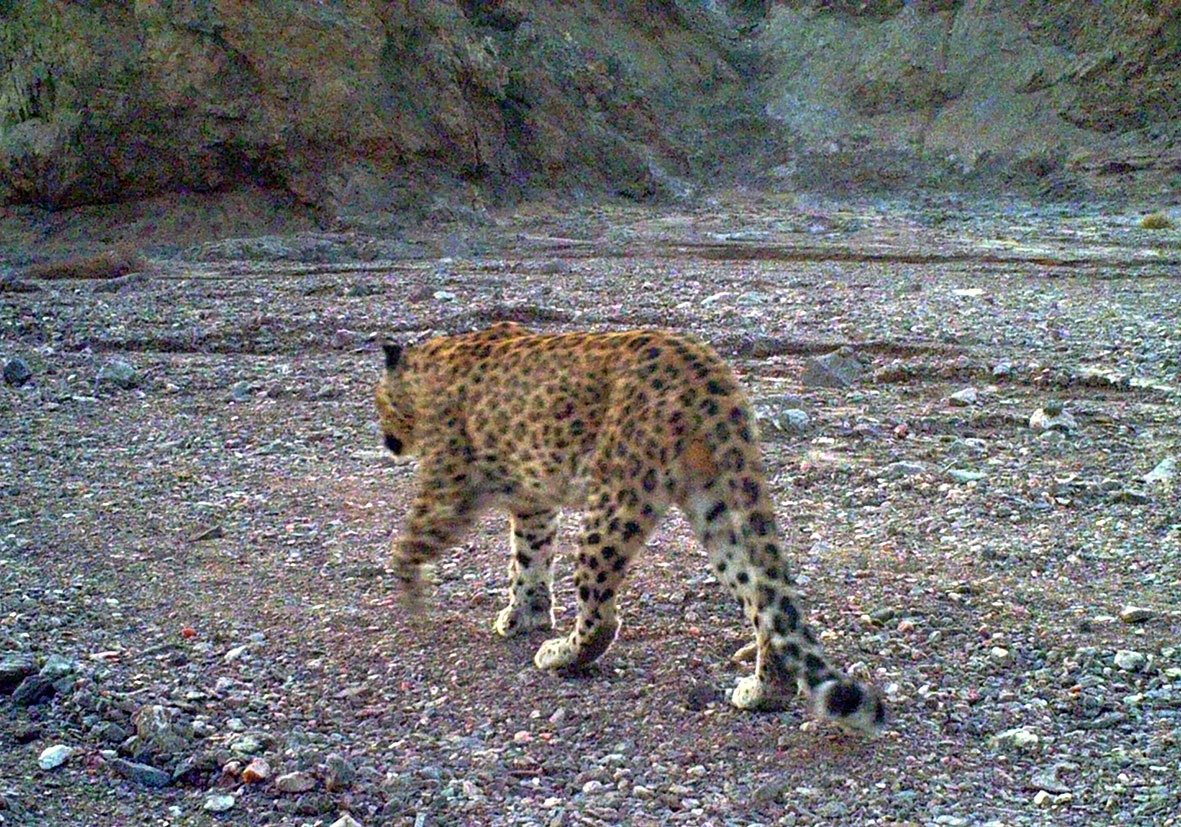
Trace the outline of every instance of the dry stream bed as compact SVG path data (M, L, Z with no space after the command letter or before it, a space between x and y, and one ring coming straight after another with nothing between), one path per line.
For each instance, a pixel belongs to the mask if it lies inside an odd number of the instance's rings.
M341 234L229 241L149 259L146 270L114 279L33 278L11 271L0 294L0 361L29 369L0 386L0 824L484 825L670 824L1173 825L1181 808L1181 417L1181 232L1140 230L1134 215L1092 210L946 202L806 206L740 198L662 212L603 206L564 213L536 206L474 226L434 226L391 241ZM760 414L778 508L813 619L836 657L885 689L893 717L884 737L865 742L812 726L798 709L758 716L729 708L724 695L747 667L728 661L747 634L679 516L662 525L623 593L624 627L615 648L586 676L563 680L530 667L537 640L501 641L490 632L507 569L505 519L493 514L434 571L433 609L420 621L401 616L383 568L385 550L412 493L413 466L391 464L378 450L370 396L383 338L465 330L508 318L545 330L665 325L691 331L710 341L739 369ZM572 621L568 563L559 562L561 624Z

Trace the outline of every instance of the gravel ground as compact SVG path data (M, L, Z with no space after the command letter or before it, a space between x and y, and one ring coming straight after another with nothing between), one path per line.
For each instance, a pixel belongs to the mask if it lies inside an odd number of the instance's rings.
M1175 464L1181 457L1181 232L1141 229L1133 211L939 201L838 205L735 195L685 209L651 211L615 206L537 207L380 240L342 234L224 241L150 261L145 273L95 279L9 271L0 289L0 677L0 824L74 825L706 825L809 824L1014 825L1181 825L1181 501ZM505 519L493 514L436 569L432 610L414 622L399 614L383 557L413 489L413 469L379 453L370 395L386 333L408 339L506 319L548 330L669 325L707 338L739 369L758 407L779 511L814 621L835 656L885 689L892 714L888 733L867 742L813 726L799 710L757 715L729 708L725 693L749 667L729 662L747 633L679 516L665 522L623 593L624 627L615 648L582 678L555 678L530 667L536 640L499 641L491 632L507 569ZM559 562L560 624L572 622L569 565Z

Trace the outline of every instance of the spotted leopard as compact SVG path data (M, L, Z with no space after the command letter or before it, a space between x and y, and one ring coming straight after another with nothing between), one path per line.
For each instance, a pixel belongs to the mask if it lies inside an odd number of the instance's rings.
M482 510L496 505L510 514L509 600L493 624L500 635L511 636L554 626L552 588L555 535L561 506L580 505L584 511L574 576L578 611L572 632L544 642L534 656L536 667L549 670L583 667L599 658L614 642L620 626L619 593L629 566L671 504L686 514L719 581L738 599L754 629L754 672L739 681L730 698L737 708L777 709L802 691L816 716L854 730L875 731L885 723L884 707L877 692L849 678L827 657L806 620L789 570L768 489L751 408L732 371L711 348L691 336L663 330L537 334L515 323L502 323L478 332L435 338L411 346L385 345L385 368L375 391L380 427L386 447L395 454L419 456L418 489L392 551L392 570L412 598L421 593L421 567L455 544Z

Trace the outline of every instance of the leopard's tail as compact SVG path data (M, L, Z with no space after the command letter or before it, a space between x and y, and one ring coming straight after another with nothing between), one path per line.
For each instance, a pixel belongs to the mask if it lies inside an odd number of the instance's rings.
M735 705L746 707L780 707L799 690L807 696L816 715L852 730L879 731L885 723L885 710L877 692L851 679L828 658L807 622L783 549L783 543L766 481L755 424L745 403L735 403L712 420L707 419L686 444L681 459L683 489L680 503L707 552L716 577L741 601L746 615L755 627L756 674L740 683L733 698Z

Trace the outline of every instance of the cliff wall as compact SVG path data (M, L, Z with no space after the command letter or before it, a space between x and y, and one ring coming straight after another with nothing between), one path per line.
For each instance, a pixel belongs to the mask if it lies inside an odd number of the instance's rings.
M700 185L730 180L785 187L1031 186L1054 196L1100 189L1156 195L1176 189L1181 163L1176 147L1181 127L1181 2L911 0L773 2L614 0L531 3L520 0L74 0L0 0L0 204L61 208L139 199L165 192L221 193L259 187L311 209L324 224L374 226L437 202L504 202L546 191L637 197L685 195Z

